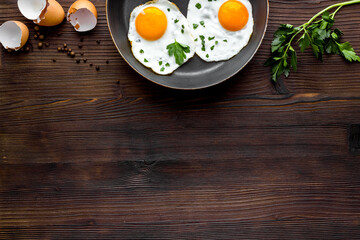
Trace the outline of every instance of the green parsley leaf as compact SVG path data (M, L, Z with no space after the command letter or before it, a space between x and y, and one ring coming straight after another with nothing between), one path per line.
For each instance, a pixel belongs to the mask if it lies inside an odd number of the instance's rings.
M338 42L339 49L341 52L341 53L345 58L347 60L350 62L357 61L355 62L360 62L360 57L356 55L356 54L353 48L349 42L347 42L340 44Z
M175 60L178 65L182 65L187 57L185 53L190 53L190 47L186 45L179 43L175 40L175 42L167 46L168 53L170 57L173 56L175 57Z

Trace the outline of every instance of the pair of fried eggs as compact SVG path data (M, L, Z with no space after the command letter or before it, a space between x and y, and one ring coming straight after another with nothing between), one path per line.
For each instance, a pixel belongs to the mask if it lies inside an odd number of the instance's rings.
M139 6L131 12L128 38L132 46L132 51L135 58L145 66L151 69L156 73L162 75L168 75L172 73L196 54L202 59L207 62L224 61L230 59L239 53L248 43L252 34L254 25L252 13L252 6L248 0L190 0L188 7L187 18L182 14L175 4L167 0L155 0ZM183 52L183 62L179 63L174 55L170 56L168 46L176 42L189 49Z

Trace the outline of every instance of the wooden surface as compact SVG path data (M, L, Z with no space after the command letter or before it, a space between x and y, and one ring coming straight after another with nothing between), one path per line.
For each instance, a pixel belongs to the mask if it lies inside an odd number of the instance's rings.
M150 83L131 69L116 51L106 25L104 0L94 1L99 11L99 24L93 32L83 35L76 33L68 23L47 31L47 40L51 47L40 50L35 47L33 25L18 13L15 0L0 0L0 23L12 19L24 21L30 27L33 49L30 53L12 54L1 49L0 68L0 239L360 239L360 64L346 64L339 56L326 56L322 65L308 52L299 55L299 71L274 87L270 80L270 70L262 65L268 56L272 34L280 23L300 24L333 1L294 0L270 0L270 12L269 27L263 44L253 60L243 71L225 83L209 89L193 92L174 91ZM343 8L335 23L345 34L344 40L349 40L360 55L360 5ZM76 64L74 60L56 51L57 46L65 42L75 49L84 36L83 48L88 64ZM100 72L88 67L89 63L101 66ZM60 0L67 11L71 1Z

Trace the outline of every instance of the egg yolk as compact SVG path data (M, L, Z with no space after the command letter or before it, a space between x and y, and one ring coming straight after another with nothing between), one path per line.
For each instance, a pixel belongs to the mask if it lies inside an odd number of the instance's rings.
M167 18L164 12L158 8L156 7L149 7L145 9L137 16L135 23L136 29L139 35L143 38L147 40L152 41L159 39L163 36L167 28Z
M226 30L233 31L238 31L245 27L247 23L249 18L249 14L247 9L244 5L244 4L236 0L229 0L223 4L220 8L219 11L218 16L220 23Z

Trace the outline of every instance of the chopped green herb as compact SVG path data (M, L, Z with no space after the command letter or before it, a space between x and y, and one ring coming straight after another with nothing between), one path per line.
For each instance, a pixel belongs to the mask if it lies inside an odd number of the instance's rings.
M211 46L210 50L211 49L212 50L214 50L215 46L216 45Z
M161 66L163 62L161 61L159 61L159 66Z
M168 63L165 64L166 67L170 67L170 64Z
M206 58L209 58L209 54L208 55L207 53Z
M180 21L177 19L175 19L174 22L177 23Z
M160 70L162 73L165 69L165 67L162 67Z
M144 52L143 48L142 50L141 48L140 53L143 54Z
M210 41L215 39L215 35L214 37L209 37L208 40Z
M144 62L148 62L148 61L145 57Z
M199 36L202 42L202 46L201 50L204 51L206 50L205 45L205 37L202 35Z
M195 6L196 8L201 9L201 7L202 7L200 3L197 3Z
M205 26L205 25L204 21L200 21L200 23L204 28Z
M193 29L197 29L199 25L197 24L193 24Z

